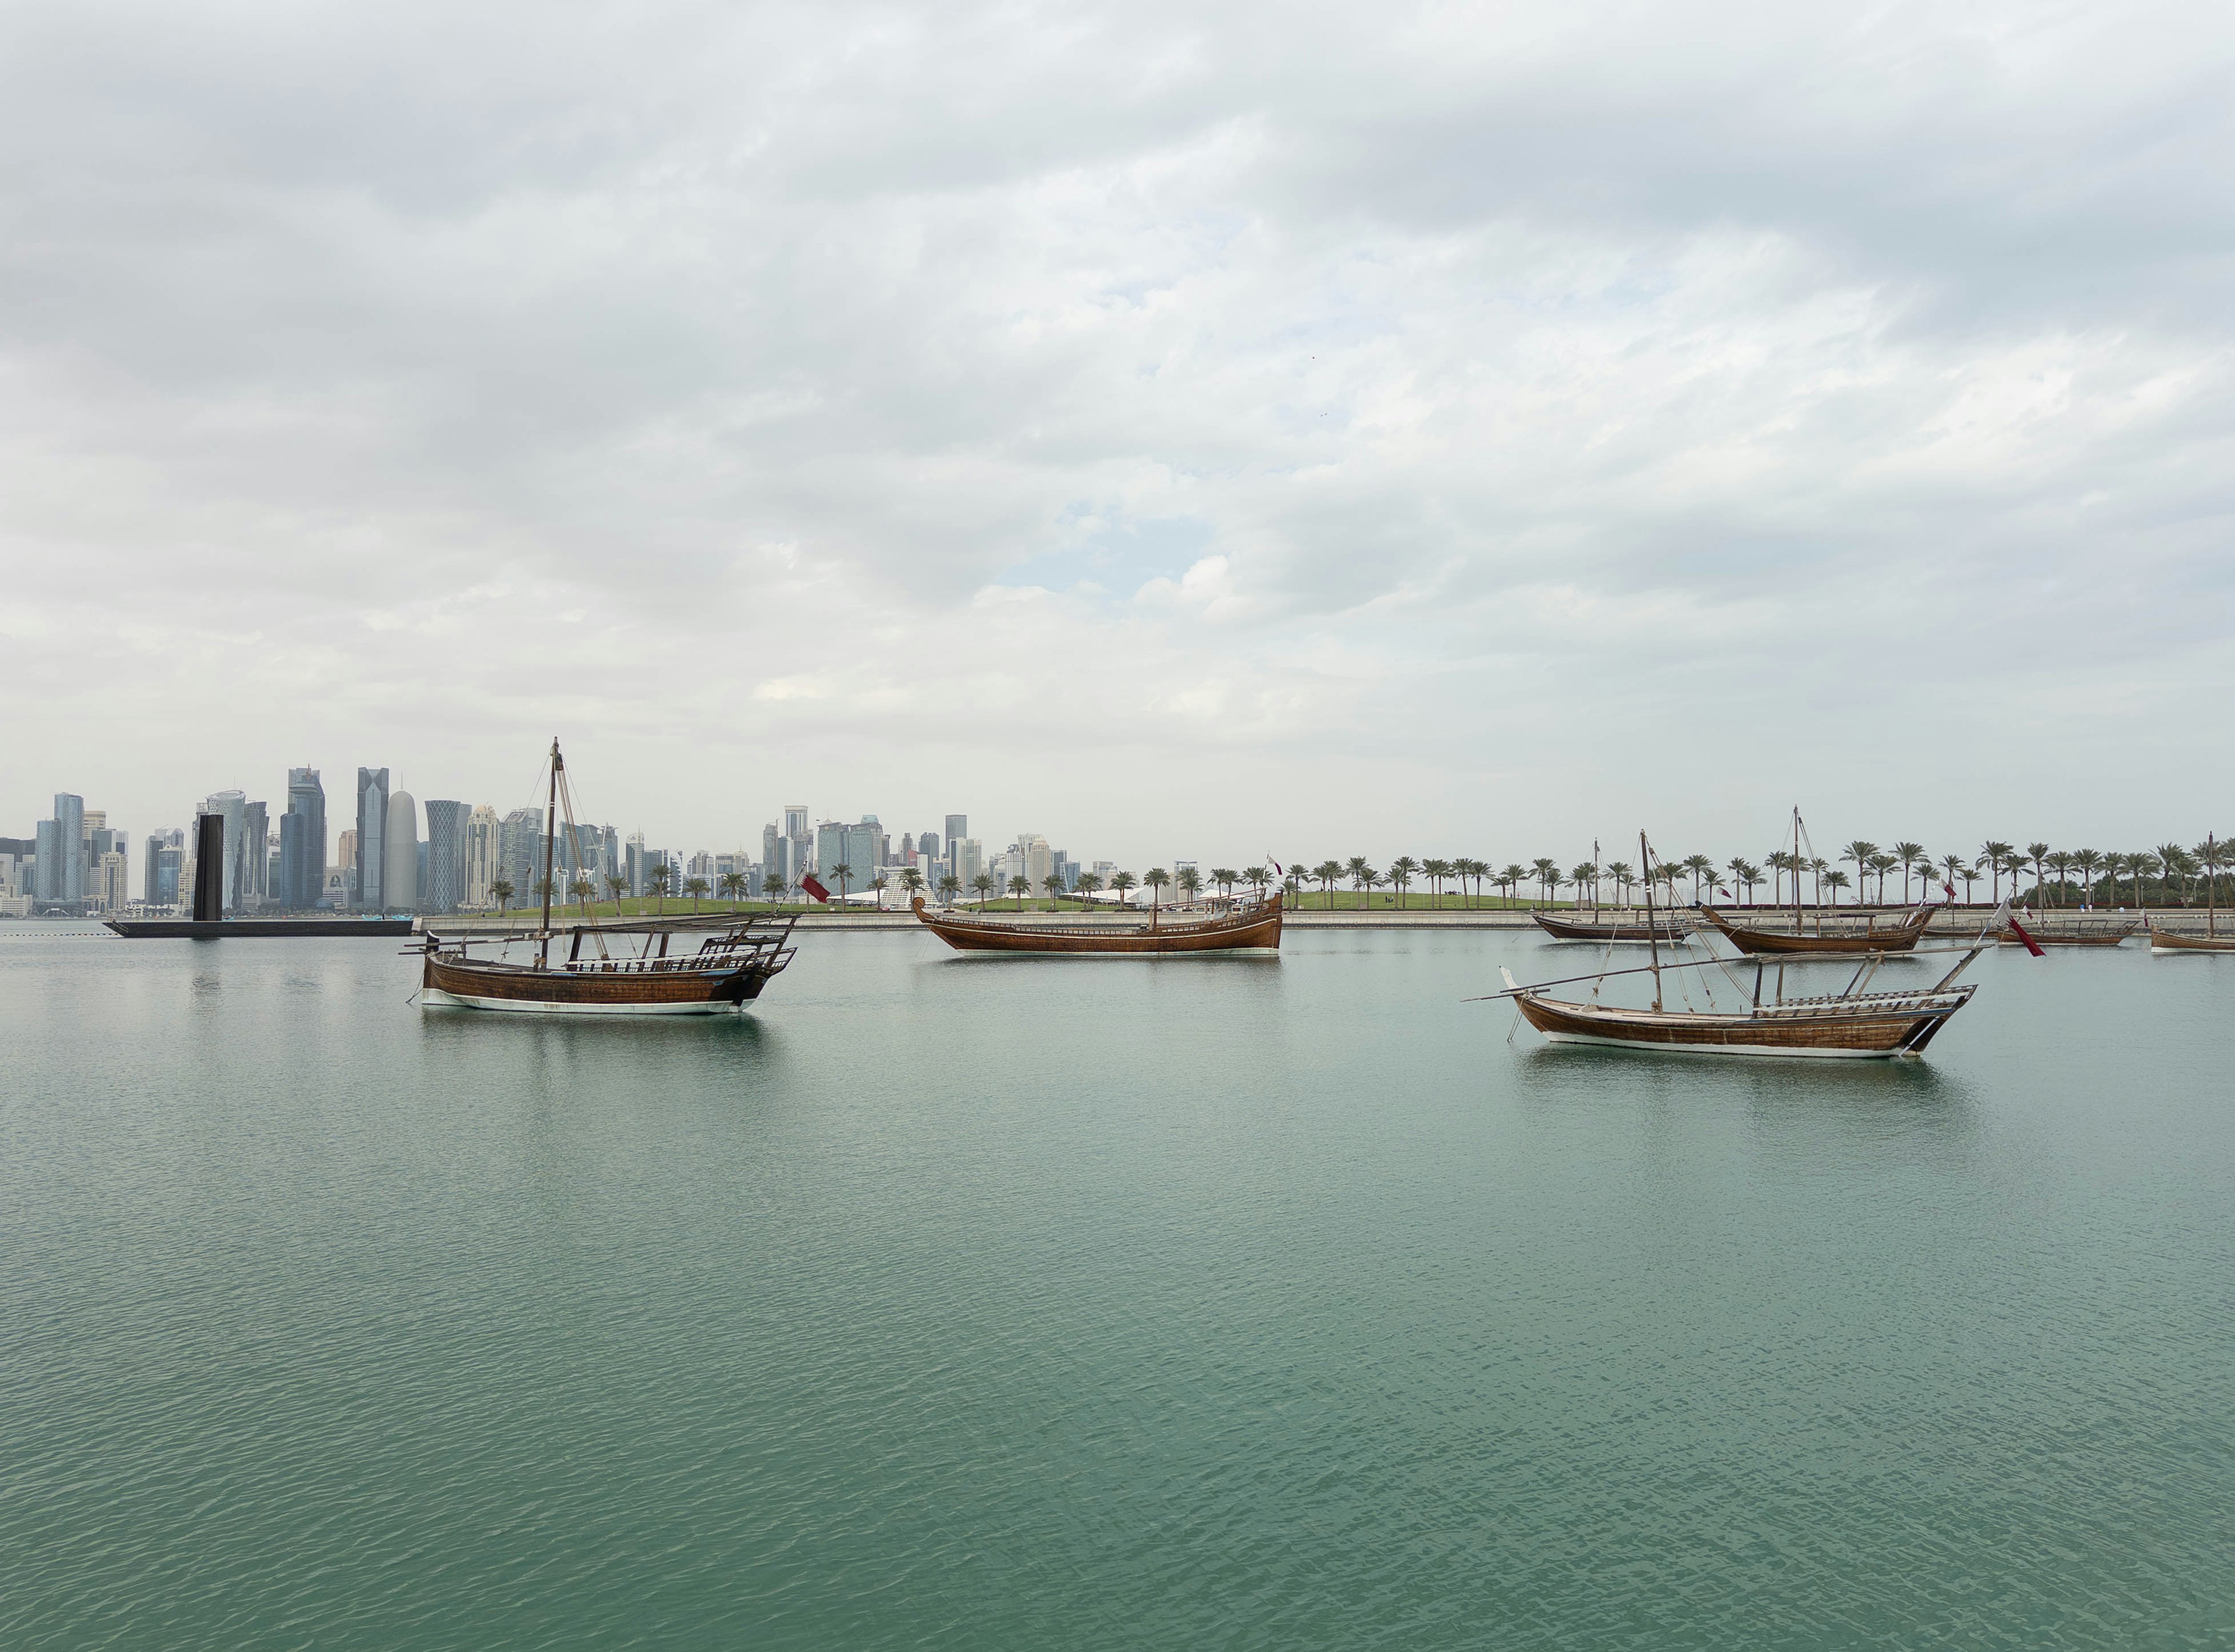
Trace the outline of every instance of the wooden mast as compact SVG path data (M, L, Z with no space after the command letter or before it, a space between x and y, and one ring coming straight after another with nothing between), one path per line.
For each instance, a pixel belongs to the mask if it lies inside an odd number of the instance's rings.
M1654 909L1652 893L1652 863L1649 848L1644 833L1640 830L1641 869L1645 883L1648 938L1651 951L1650 970L1654 979L1654 996L1653 1009L1657 1013L1663 1008L1657 937L1657 924Z
M2208 833L2206 849L2207 910L2207 936L2216 936L2216 837Z
M546 853L542 892L543 895L541 945L539 965L547 965L552 905L553 853L555 844L555 810L560 772L564 765L558 742L554 736L551 751L549 793L547 806Z
M1801 856L1800 852L1801 834L1799 812L1796 804L1793 810L1793 845L1792 870L1794 880L1794 933L1797 937L1803 933L1800 895Z

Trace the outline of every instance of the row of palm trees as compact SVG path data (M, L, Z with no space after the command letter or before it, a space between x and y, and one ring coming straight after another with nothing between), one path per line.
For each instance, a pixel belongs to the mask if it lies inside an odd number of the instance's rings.
M1849 891L1885 904L1890 878L1901 875L1901 902L1963 884L1966 902L1976 900L1976 883L1988 881L1989 902L2000 903L2005 878L2014 898L2029 868L2034 881L2024 898L2032 905L2119 904L2122 884L2133 903L2198 904L2226 897L2217 885L2221 871L2235 867L2235 855L2215 836L2190 849L2173 843L2128 853L2053 849L2046 842L2020 846L1990 839L1974 855L1933 855L1920 842L1904 842L1884 847L1860 838L1841 846L1833 860L1772 851L1757 863L1740 856L1719 864L1705 853L1655 862L1650 881L1673 903L1686 888L1695 903L1712 893L1752 904L1766 883L1774 905L1802 898L1817 906L1844 901ZM1433 904L1440 907L1446 882L1478 906L1485 882L1511 905L1520 889L1532 886L1547 904L1565 888L1576 903L1635 905L1644 879L1625 861L1581 863L1564 869L1552 856L1496 869L1481 860L1399 857L1383 873L1360 856L1292 869L1283 883L1294 892L1318 885L1326 905L1334 906L1337 887L1347 887L1366 904L1374 889L1387 887L1400 902L1416 881L1427 882Z
M2235 863L2225 842L2214 836L2190 849L2173 842L2132 853L2054 849L2044 842L2022 846L1990 839L1975 854L1932 855L1918 842L1881 846L1860 838L1842 845L1832 860L1773 851L1756 863L1740 856L1720 863L1704 853L1660 861L1651 869L1651 882L1672 904L1688 883L1695 903L1711 892L1751 904L1765 883L1775 906L1807 898L1811 905L1839 904L1850 890L1884 905L1890 877L1901 876L1901 901L1963 884L1966 901L1975 901L1977 882L1989 882L1989 901L1999 903L2005 877L2015 897L2026 870L2033 873L2030 905L2120 904L2122 881L2133 903L2194 904L2224 898L2218 878ZM1374 890L1386 888L1402 904L1417 882L1427 884L1433 907L1441 908L1446 888L1478 908L1485 883L1509 906L1531 885L1548 905L1565 888L1576 903L1635 905L1643 880L1626 861L1581 863L1564 869L1552 856L1497 868L1482 859L1403 856L1381 871L1362 856L1281 867L1151 869L1139 878L1122 870L1105 880L1086 872L1070 887L1051 875L1040 886L1050 900L1076 899L1087 905L1105 888L1124 901L1135 888L1147 888L1153 907L1172 888L1191 901L1208 886L1230 898L1236 887L1249 887L1261 901L1275 885L1299 899L1315 885L1329 908L1342 887L1367 905ZM970 893L982 909L996 896L1013 896L1019 908L1034 892L1031 880L1019 874L1003 882L984 872L966 882L949 873L933 881L912 866L896 875L904 895L934 893L950 906ZM732 870L713 881L691 876L680 883L695 912L711 893L741 902L748 878ZM657 861L646 870L661 914L672 874ZM565 892L587 910L597 890L590 877L579 874ZM856 874L842 862L828 870L843 901ZM796 884L764 890L771 906L789 892L806 898L804 874ZM516 892L509 881L490 886L501 909ZM605 880L616 903L628 893L625 878ZM868 882L881 896L895 880L880 872Z

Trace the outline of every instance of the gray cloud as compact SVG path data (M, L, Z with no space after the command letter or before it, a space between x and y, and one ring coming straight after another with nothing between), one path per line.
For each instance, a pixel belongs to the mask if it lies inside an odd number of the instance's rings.
M69 785L144 828L291 762L392 762L421 795L503 795L554 726L583 748L612 812L681 842L739 838L784 798L925 821L953 806L1124 856L1333 846L1462 849L1654 823L1744 846L1796 795L1858 830L2150 836L2213 826L2230 650L2229 24L2211 9L1647 9L670 8L165 9L20 7L0 23L0 680L16 713L0 803L20 824Z

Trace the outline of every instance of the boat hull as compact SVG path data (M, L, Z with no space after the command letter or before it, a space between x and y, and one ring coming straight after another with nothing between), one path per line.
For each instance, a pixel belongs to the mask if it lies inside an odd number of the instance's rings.
M1649 928L1645 923L1557 918L1540 912L1530 914L1537 926L1553 939L1606 944L1648 944L1688 945L1691 940L1688 931L1682 928L1662 923Z
M1969 994L1950 994L1950 1003L1929 1009L1838 1013L1748 1015L1677 1014L1614 1009L1553 1000L1524 993L1516 1000L1524 1017L1549 1040L1668 1054L1845 1060L1892 1059L1918 1057L1951 1013Z
M2235 954L2235 934L2186 934L2153 928L2149 933L2151 949L2153 954Z
M421 1000L426 1005L521 1013L596 1016L657 1015L666 1016L737 1013L757 995L767 977L750 968L626 972L535 968L443 958L429 953L424 960Z
M911 901L911 909L924 926L956 950L976 954L1018 956L1277 956L1281 932L1281 897L1276 895L1261 908L1229 918L1184 925L1104 929L1085 926L1026 925L933 915L919 895Z
M1897 926L1840 933L1812 934L1757 928L1734 923L1713 908L1701 907L1702 916L1740 951L1753 955L1786 957L1858 957L1873 954L1905 953L1915 949L1937 908L1924 908Z

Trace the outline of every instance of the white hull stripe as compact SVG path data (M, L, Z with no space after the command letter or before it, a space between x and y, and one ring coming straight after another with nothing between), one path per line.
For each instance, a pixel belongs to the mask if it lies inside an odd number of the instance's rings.
M585 1003L563 1003L456 994L429 987L422 989L418 998L423 1006L454 1007L522 1013L574 1016L660 1016L731 1014L741 1013L744 1006L725 1002L699 1001L660 1005Z

